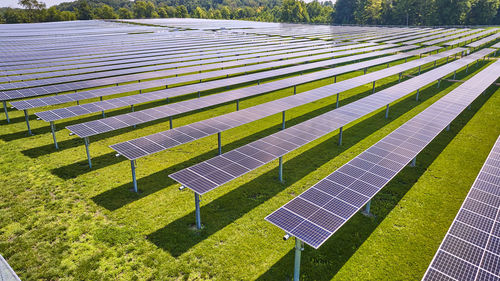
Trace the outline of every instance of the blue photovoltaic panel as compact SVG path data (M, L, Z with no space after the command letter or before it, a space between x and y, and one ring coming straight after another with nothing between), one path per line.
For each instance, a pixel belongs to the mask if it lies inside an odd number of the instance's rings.
M240 169L231 173L233 177L222 183L213 181L209 184L211 175L194 172L190 167L170 175L174 180L198 193L203 194L223 184L273 160L307 143L317 139L385 106L455 71L491 53L494 49L484 49L475 53L432 70L366 97L279 132L216 157L223 160L229 160L230 164L216 167L218 171L225 171L234 167L240 168L241 165L244 169ZM182 175L185 173L189 175L188 179ZM209 160L197 165L205 163L210 163ZM365 79L361 76L357 79Z
M322 73L333 73L335 76L336 68L328 72L314 73L291 79L284 79L260 85L245 88L205 97L195 100L191 100L181 103L177 103L156 107L149 109L117 116L111 118L88 122L66 127L75 134L81 137L89 137L81 131L88 132L95 131L94 135L97 134L168 117L179 114L188 112L207 107L253 96L277 90L287 88L299 84L317 80ZM67 118L113 108L134 104L141 102L152 101L178 95L187 94L191 92L199 86L205 89L212 87L218 88L222 87L227 83L239 83L251 81L268 78L272 75L274 76L290 74L290 71L298 72L301 69L310 69L315 68L320 64L328 64L352 61L361 57L370 57L382 53L393 52L396 50L386 50L388 51L373 52L356 56L343 57L325 62L315 63L297 66L292 68L287 68L269 72L262 72L255 74L220 80L217 80L191 86L180 87L147 94L137 95L101 102L37 113L39 117L46 121L50 121ZM102 127L103 123L107 125L108 130L94 130L95 127ZM75 113L70 110L74 108L84 109L81 114ZM124 122L123 119L130 120L136 120L133 122ZM115 125L110 125L106 124L110 120ZM109 104L113 101L117 101L117 104ZM94 105L94 108L87 108ZM140 114L141 118L137 118ZM105 108L101 107L103 104Z
M219 68L223 67L225 69L218 72L219 76L258 70L269 68L302 63L312 60L326 59L337 56L348 55L354 51L346 51L336 53L327 53L311 56L287 59L276 61L266 62L269 58L261 58L227 62L215 64L206 64L199 66L181 67L181 68L156 71L153 70L168 68L164 66L154 66L147 73L145 68L135 72L142 72L140 73L130 74L131 70L117 70L112 73L122 76L99 78L102 76L109 76L109 74L95 73L72 76L12 83L4 84L0 84L0 89L6 89L0 93L0 100L10 100L76 90L142 80L195 72ZM373 42L368 44L373 47L356 50L358 52L363 52L392 47L395 45L382 45L372 46ZM246 63L257 63L262 61L262 63L236 68L226 68L245 64ZM343 50L351 48L351 46L331 48L331 50ZM21 87L32 87L23 89L7 90ZM354 47L362 47L367 45L361 44ZM45 85L49 82L55 85ZM285 58L290 57L285 55Z
M500 219L499 215L500 205L500 137L499 137L486 160L451 226L425 274L423 280L427 281L448 280L500 280L500 233Z
M138 139L116 144L110 147L130 160L134 160L185 143L196 140L211 134L207 133L200 133L200 129L203 131L210 128L214 128L213 132L219 132L243 125L280 112L325 98L346 90L358 87L363 85L419 66L445 57L460 52L462 49L453 49L441 53L415 60L389 68L367 74L359 78L354 78L341 81L334 84L305 92L298 95L290 96L220 116L201 121L178 128L165 131L141 138L150 140L158 145L156 150L152 152L147 152L138 145ZM321 73L326 72L325 77L318 72L268 83L269 84L277 84L276 90L283 86L287 87L292 83L301 83L310 80L309 76L315 79L319 79L328 77L333 74L338 74L362 68L370 65L372 66L392 60L403 55L396 55L392 56L380 58L373 60L347 65L328 70L320 71ZM231 97L238 98L241 91L249 91L249 93L260 93L259 85L233 91L227 92ZM196 104L197 100L186 101L180 103L189 103ZM265 88L266 92L271 89Z
M471 78L384 138L288 203L265 218L291 235L315 248L319 248L342 224L346 222L368 202L379 191L414 158L448 125L484 91L500 77L500 61L496 61L485 69ZM491 232L498 211L471 202L467 210L462 210L458 215L459 221L486 232ZM460 259L447 254L438 254L433 264L440 269L447 265L451 268L448 275L459 280L474 280L469 278L474 276L472 265ZM500 176L485 175L478 177L488 182L500 184ZM453 250L460 252L467 258L474 258L469 252L458 246ZM455 241L450 241L450 249L454 248ZM427 280L443 280L436 277Z

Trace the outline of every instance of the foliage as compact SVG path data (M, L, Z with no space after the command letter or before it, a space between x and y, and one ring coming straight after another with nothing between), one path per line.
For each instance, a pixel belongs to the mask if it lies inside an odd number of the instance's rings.
M493 25L500 24L500 0L337 0L334 5L331 1L322 2L315 0L307 3L302 0L145 0L79 0L60 4L54 8L46 9L44 5L36 0L18 0L25 9L4 9L0 14L0 22L12 23L69 20L79 19L84 20L91 19L170 18L175 17L179 18L238 19L277 22L306 23L322 23L376 25L410 25L423 26L456 25Z

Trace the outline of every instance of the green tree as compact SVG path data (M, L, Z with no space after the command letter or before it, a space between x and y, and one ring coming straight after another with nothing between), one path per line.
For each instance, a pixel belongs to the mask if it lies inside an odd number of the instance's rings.
M471 6L470 11L467 15L467 21L466 19L467 24L476 25L481 25L494 24L494 20L500 5L500 0L475 0L471 2Z
M198 6L199 7L196 7L193 13L193 17L198 18L207 18L207 14L206 10Z
M356 8L355 3L357 1L349 0L338 0L335 2L334 23L341 24L354 23L354 12Z
M373 25L381 23L382 0L358 0L356 9L354 14L355 20L356 18L356 23L361 24L369 24Z
M86 0L79 0L77 4L77 8L76 9L78 17L77 18L81 20L88 20L93 19L93 11L91 7Z
M145 18L146 16L146 2L142 1L136 1L135 3L134 1L133 9L135 17L136 18Z
M41 11L45 9L46 6L45 3L39 2L36 0L18 0L18 4L23 7L27 10L28 18L29 22L40 21L41 19Z
M133 13L128 9L123 7L118 10L118 17L121 19L129 19L133 18Z
M75 13L70 11L62 11L60 14L61 21L73 21L77 19L77 17Z
M231 13L232 15L231 11L228 6L224 6L220 8L221 15L222 19L230 19L231 17Z
M116 14L111 6L105 4L101 4L100 7L99 7L96 9L95 16L100 19L114 19L118 18L117 14Z
M7 8L5 11L3 16L6 23L25 23L29 22L29 17L28 19L27 14L22 11L17 9Z
M62 20L61 16L61 12L54 6L53 6L48 9L47 10L47 14L45 20L48 21L52 22L53 21L60 21Z
M187 8L183 5L180 5L176 7L176 16L180 18L185 18L189 16Z
M281 11L281 20L287 22L309 22L309 16L304 2L296 0L284 0L282 4Z
M454 25L465 24L466 16L470 9L470 4L469 0L436 0L436 9L438 12L436 16L436 24L443 25Z
M156 11L156 7L154 3L149 1L146 3L145 10L145 17L148 18L158 18L159 16L157 12Z

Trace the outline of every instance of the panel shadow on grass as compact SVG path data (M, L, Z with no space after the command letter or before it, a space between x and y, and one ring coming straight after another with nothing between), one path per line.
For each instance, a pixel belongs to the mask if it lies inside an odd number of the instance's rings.
M181 163L137 180L140 194L130 194L129 190L132 188L132 183L127 183L102 193L92 198L95 203L111 211L123 207L123 206L160 190L169 185L176 183L168 177L168 175L197 163L210 159L216 155L217 150L215 149ZM273 126L223 146L223 151L229 151L255 140L274 133L281 124L281 121L277 126ZM90 170L85 167L87 161L80 161L80 162L55 169L52 172L60 177L75 177L82 173L86 173ZM332 103L302 115L298 116L287 121L287 126L289 127L305 121L329 111L332 109ZM380 121L380 116L376 117L372 117L375 121L370 123L370 126L376 129L386 124ZM371 90L358 95L346 98L343 102L351 102L367 95L371 93ZM412 105L413 101L408 97L408 105L403 102L401 106ZM103 160L111 156L107 154L103 156ZM395 107L396 113L398 107ZM162 185L158 185L161 181Z
M358 213L329 239L320 249L315 250L307 245L302 255L301 270L301 280L331 280L349 259L355 254L357 250L395 207L399 202L455 137L494 92L491 88L473 103L471 110L465 110L451 125L451 130L442 132L417 156L417 167L406 167L377 194L372 201L371 210L375 214L375 218L368 218ZM258 281L283 281L292 279L294 262L294 248L278 261L266 272L257 278ZM276 237L277 244L281 241L280 237ZM288 242L292 248L292 243Z
M192 212L149 235L148 239L156 245L176 257L181 255L211 235L220 230L245 214L274 196L283 190L284 186L277 181L278 169L274 168L270 171L243 185L231 191L211 202L201 207L202 222L206 227L198 232L185 233L194 223L195 214ZM386 114L382 111L345 130L344 146L338 146L336 137L329 138L312 148L289 160L284 164L285 186L290 186L322 165L389 123L382 117ZM408 107L416 103L411 96L392 107L392 117L398 117L405 113ZM304 165L304 159L308 160L309 165ZM233 202L238 202L237 207ZM266 187L265 191L262 186ZM240 200L243 198L248 200Z

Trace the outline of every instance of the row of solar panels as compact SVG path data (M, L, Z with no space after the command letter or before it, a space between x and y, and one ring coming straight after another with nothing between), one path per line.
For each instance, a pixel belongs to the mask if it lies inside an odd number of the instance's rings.
M314 247L318 247L369 200L414 157L479 94L497 80L500 70L497 61L404 125L386 138L356 158L319 183L266 218L292 235ZM418 95L419 89L454 72L495 51L494 49L484 49L458 60L449 63L372 95L247 145L171 175L175 179L198 194L202 194L273 160L307 143L336 130L359 118L390 104L416 90ZM234 127L305 104L326 98L344 91L439 60L465 49L454 49L445 52L344 81L303 93L222 116L112 146L118 152L131 160ZM305 75L284 82L280 80L256 86L251 91L233 90L231 96L221 94L155 108L156 116L148 110L117 116L124 119L106 119L88 122L87 128L75 127L69 129L80 136L85 137L182 113L288 87L404 58L437 49L433 48L371 60ZM110 102L107 107L91 103L87 110L80 110L83 106L73 107L70 115L56 114L56 119L46 118L50 121L161 99L172 96L152 92L139 95L116 99L116 103ZM380 53L373 53L330 60L329 65L352 61L355 56L359 59L392 53L395 49ZM160 112L158 108L172 109L170 112ZM382 49L378 46L365 48L371 50ZM291 72L284 71L273 75L285 75ZM262 75L258 80L274 77ZM410 46L397 51L414 48ZM317 59L329 59L325 56ZM244 79L238 83L248 82Z

